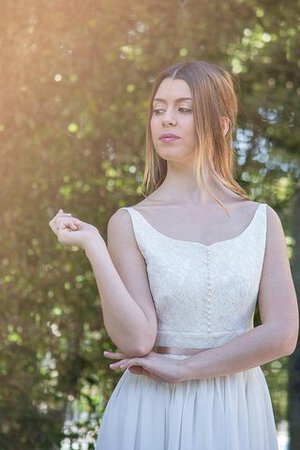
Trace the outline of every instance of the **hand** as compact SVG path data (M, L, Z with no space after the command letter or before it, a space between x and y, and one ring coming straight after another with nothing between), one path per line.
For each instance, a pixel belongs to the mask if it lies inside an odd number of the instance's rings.
M152 351L143 357L128 358L122 353L104 352L104 356L113 359L122 359L119 361L110 365L110 368L114 370L118 369L125 370L127 367L132 373L145 375L158 381L173 383L184 381L184 368L183 361L179 359L172 359Z
M98 238L102 239L101 235L96 227L90 224L84 222L74 217L69 213L64 213L61 208L56 215L50 220L49 225L52 230L57 236L60 243L67 245L74 245L84 249L87 243L93 239Z

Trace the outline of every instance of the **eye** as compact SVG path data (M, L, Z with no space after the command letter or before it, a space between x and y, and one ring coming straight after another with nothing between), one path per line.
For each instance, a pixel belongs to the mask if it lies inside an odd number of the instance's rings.
M189 108L179 107L178 110L184 113L187 113L192 112L192 109Z
M161 112L165 110L162 109L153 109L152 112L153 115L157 115Z

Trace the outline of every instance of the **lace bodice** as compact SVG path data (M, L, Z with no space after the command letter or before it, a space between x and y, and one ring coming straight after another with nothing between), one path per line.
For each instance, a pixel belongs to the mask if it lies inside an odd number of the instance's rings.
M155 345L176 347L207 348L222 345L237 336L246 333L253 328L253 320L261 276L265 248L267 223L266 214L266 204L261 203L257 208L251 221L244 231L235 237L208 245L190 241L183 241L168 237L158 231L133 207L124 207L130 215L137 244L146 263L148 277L158 321L158 332Z

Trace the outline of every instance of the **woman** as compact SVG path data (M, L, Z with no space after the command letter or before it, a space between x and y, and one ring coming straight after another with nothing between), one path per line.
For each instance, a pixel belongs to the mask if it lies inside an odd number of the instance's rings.
M233 178L234 154L232 147L232 135L236 124L237 102L232 78L227 71L213 64L202 61L192 61L173 65L162 72L154 83L149 109L145 171L143 184L148 194L144 200L133 206L117 210L108 222L108 249L97 228L60 211L49 223L61 243L81 246L91 262L100 294L106 330L120 352L105 352L107 358L119 360L109 366L114 370L120 369L124 371L106 407L96 445L96 450L278 450L274 417L268 388L260 365L292 353L295 349L298 332L297 300L289 264L284 234L278 214L268 204L253 202ZM262 324L253 329L253 314L258 301Z

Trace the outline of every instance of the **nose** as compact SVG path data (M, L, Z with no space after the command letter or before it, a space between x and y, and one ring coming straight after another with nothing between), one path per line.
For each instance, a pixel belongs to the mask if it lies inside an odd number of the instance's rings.
M162 117L162 122L163 126L174 125L176 124L176 120L173 113L170 111L166 111L164 115Z

